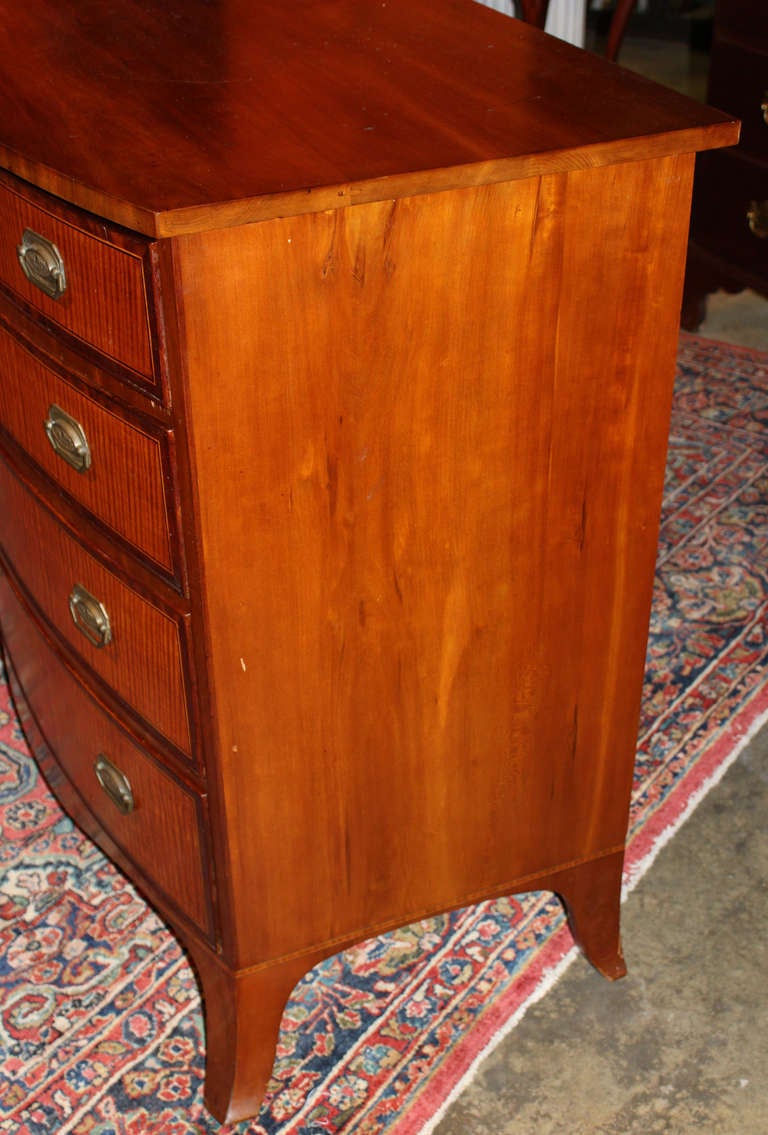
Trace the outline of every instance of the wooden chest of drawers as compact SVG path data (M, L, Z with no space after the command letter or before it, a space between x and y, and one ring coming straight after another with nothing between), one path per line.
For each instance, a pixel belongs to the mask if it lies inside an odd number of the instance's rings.
M697 161L693 201L690 252L686 277L683 322L689 330L699 326L705 315L707 295L720 287L732 292L749 288L768 296L768 7L763 0L718 0L708 86L708 102L738 116L743 122L740 146L723 152L702 154Z
M219 1119L252 1113L271 1069L282 1006L295 981L320 958L385 929L483 898L536 887L558 891L589 958L611 978L624 972L618 928L619 889L653 571L695 150L735 141L735 123L468 1L430 0L282 5L259 0L153 6L116 0L103 9L0 0L5 30L0 91L0 619L8 668L28 737L63 804L162 910L193 956L204 994L208 1058L206 1100Z

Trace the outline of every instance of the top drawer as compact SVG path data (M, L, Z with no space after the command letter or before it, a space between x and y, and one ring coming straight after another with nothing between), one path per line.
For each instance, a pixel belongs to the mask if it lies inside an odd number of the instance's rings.
M88 226L97 227L87 215L56 207L47 208L35 195L4 181L0 185L0 282L54 325L136 374L140 385L156 386L147 277L148 244L140 239L99 227L99 235L88 230Z

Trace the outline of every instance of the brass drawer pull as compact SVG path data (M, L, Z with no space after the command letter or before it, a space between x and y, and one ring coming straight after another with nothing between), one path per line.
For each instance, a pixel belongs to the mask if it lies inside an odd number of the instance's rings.
M134 810L135 804L130 783L126 775L101 753L96 760L94 766L95 775L102 789L121 813L125 815L129 814Z
M73 589L69 599L69 608L74 622L79 631L97 648L104 647L112 641L112 634L109 616L103 604L99 601L82 586L77 584Z
M91 467L91 451L83 428L77 421L53 403L49 408L44 430L56 454L78 472L83 473Z
M760 238L768 238L768 200L751 202L747 214L747 219L751 232L756 236Z
M64 294L67 286L64 264L61 254L55 244L31 230L26 228L22 236L22 242L17 248L17 256L22 269L28 280L51 298L58 299Z
M766 91L764 95L763 100L761 104L761 109L764 122L768 125L768 91Z

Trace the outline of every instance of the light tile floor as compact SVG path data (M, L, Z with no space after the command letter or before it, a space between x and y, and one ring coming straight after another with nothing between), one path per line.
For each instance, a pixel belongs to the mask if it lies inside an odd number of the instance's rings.
M764 729L665 849L623 907L622 926L629 976L613 985L604 980L579 956L555 987L492 1052L434 1130L434 1135L694 1135L765 1135L768 1130L768 989L765 978L768 967L768 835L764 820L768 806L768 729Z
M768 300L748 290L733 295L722 292L716 293L709 297L707 303L707 318L698 333L707 337L756 349L768 351Z

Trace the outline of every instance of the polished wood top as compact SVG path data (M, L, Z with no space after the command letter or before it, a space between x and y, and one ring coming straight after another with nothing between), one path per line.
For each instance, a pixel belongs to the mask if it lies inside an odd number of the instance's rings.
M423 192L729 144L737 139L737 126L718 113L469 0L110 0L0 0L0 163L13 172L71 202L150 235L167 235Z

